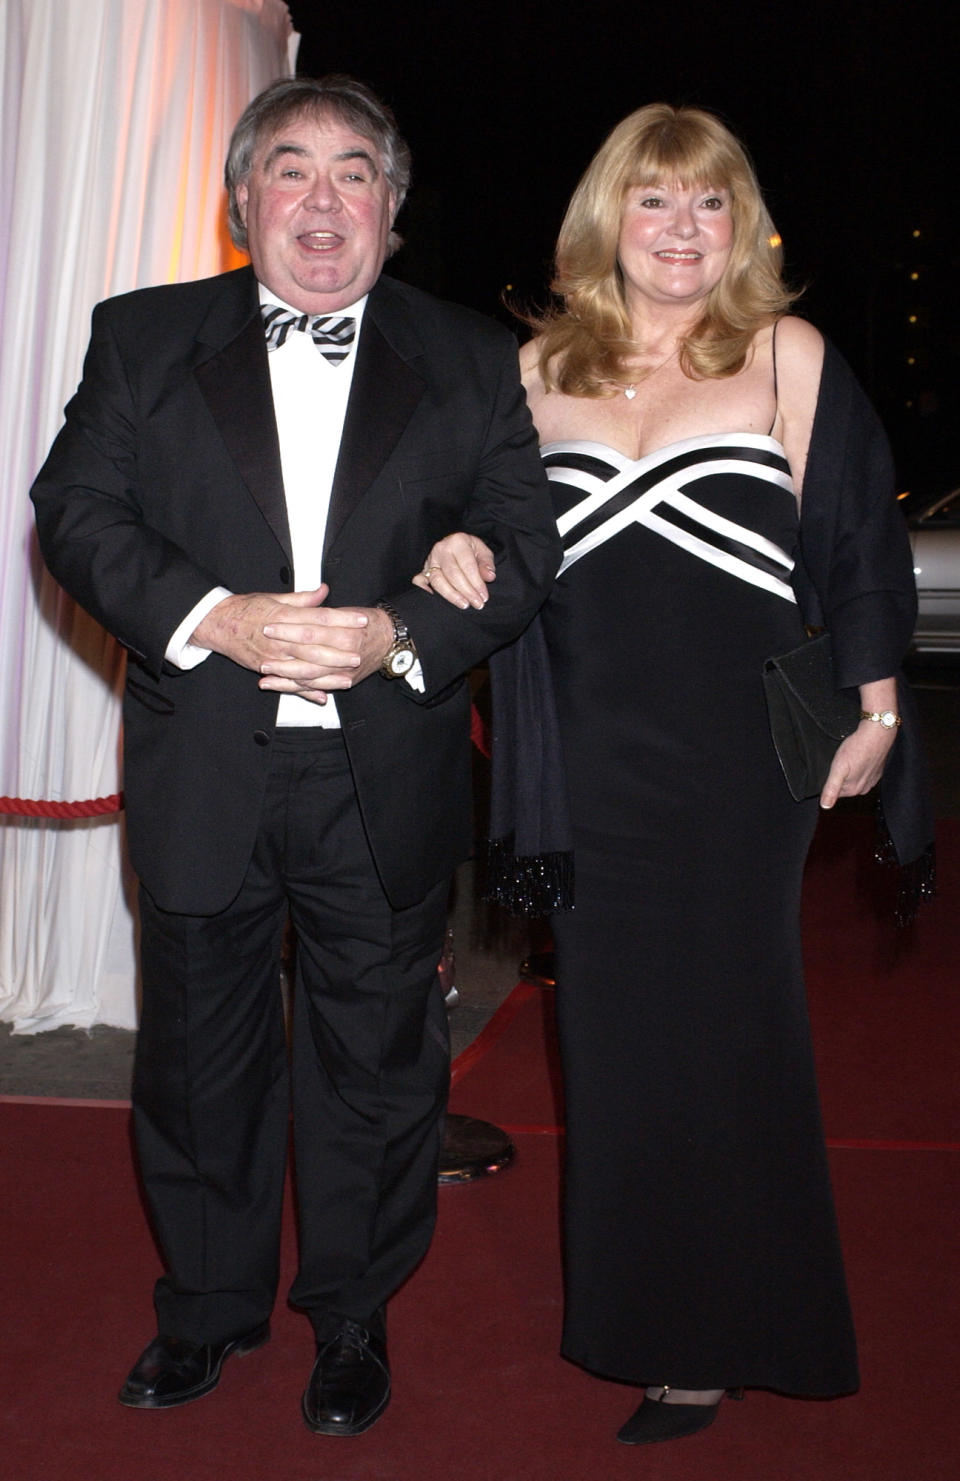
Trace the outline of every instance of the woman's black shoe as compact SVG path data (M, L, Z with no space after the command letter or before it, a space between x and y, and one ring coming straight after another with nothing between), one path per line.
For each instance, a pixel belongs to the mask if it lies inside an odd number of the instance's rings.
M666 1385L658 1400L646 1397L635 1412L620 1429L616 1438L622 1443L632 1445L650 1444L684 1437L698 1432L710 1426L716 1418L720 1403L702 1405L664 1402L669 1389ZM742 1398L742 1389L728 1391L729 1397Z

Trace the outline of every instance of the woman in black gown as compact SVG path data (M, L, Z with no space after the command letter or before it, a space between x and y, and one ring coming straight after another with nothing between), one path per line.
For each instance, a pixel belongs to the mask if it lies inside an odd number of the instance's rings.
M566 557L541 620L552 670L575 853L576 909L555 915L557 1004L567 1101L565 1356L599 1373L646 1386L644 1401L618 1434L624 1443L647 1443L704 1429L731 1386L757 1386L810 1397L843 1394L858 1387L857 1362L820 1119L802 977L798 918L802 874L818 803L791 799L772 746L761 681L764 660L801 644L809 607L832 627L839 682L858 686L865 718L839 749L819 806L872 789L900 737L896 670L912 629L912 574L906 538L889 489L859 466L840 469L831 450L853 436L827 380L849 395L848 419L883 461L882 436L843 364L812 326L786 313L792 297L781 284L779 243L742 147L711 114L652 104L620 123L590 165L570 204L557 246L556 309L520 356L552 490ZM418 582L462 606L483 603L496 573L492 552L466 531L435 545ZM799 519L810 469L813 505L807 546ZM798 538L809 591L801 611Z

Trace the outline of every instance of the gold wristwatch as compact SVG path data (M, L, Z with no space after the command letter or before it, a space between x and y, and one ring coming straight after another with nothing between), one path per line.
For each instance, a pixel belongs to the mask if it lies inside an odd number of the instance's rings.
M386 613L393 623L394 631L392 643L380 664L380 674L389 679L402 677L410 672L418 658L414 642L404 621L394 608L385 602L378 602L377 607Z
M901 716L892 710L876 711L871 712L862 709L860 716L861 720L870 720L881 725L884 729L895 729L901 725Z

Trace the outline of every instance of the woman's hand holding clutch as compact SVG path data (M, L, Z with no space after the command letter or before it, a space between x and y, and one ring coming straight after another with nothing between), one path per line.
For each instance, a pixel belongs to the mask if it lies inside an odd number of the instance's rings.
M841 741L820 797L820 807L831 809L839 798L865 794L879 782L889 752L896 739L898 724L896 714L898 701L896 679L890 678L862 685L859 691L864 714L878 718L863 718L856 730ZM892 717L893 723L887 724L883 716Z

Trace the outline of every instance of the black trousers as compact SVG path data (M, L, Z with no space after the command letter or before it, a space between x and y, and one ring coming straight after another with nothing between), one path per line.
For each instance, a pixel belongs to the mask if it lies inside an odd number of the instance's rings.
M228 909L211 918L164 913L141 888L142 1012L134 1075L134 1125L142 1179L167 1270L155 1289L159 1331L195 1342L216 1342L242 1332L270 1315L278 1282L280 1223L292 1088L300 1266L289 1296L323 1333L335 1315L370 1320L426 1253L435 1220L437 1163L449 1075L447 1019L436 971L444 935L448 886L444 883L410 909L392 910L375 873L340 732L308 729L277 732L272 770L256 847L240 891ZM297 945L291 1057L288 1061L279 979L280 945L289 910Z

